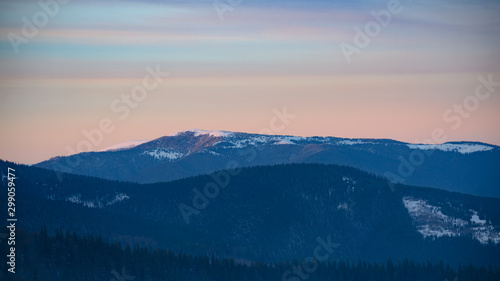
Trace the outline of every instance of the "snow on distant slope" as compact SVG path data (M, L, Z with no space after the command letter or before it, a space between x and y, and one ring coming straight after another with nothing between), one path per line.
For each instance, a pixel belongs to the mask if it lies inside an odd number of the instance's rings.
M276 145L296 145L296 142L301 140L305 138L299 137L283 136L285 137L274 137L273 140L277 142L273 143Z
M476 152L487 151L491 150L494 148L486 145L476 144L460 144L446 143L444 144L408 144L407 146L412 149L416 149L427 150L435 149L444 151L449 152L458 152L464 154L468 154Z
M158 149L157 147L157 149L149 151L145 151L141 154L145 154L155 158L155 159L160 160L167 159L171 161L181 158L184 154L179 152L173 151L166 151L162 149Z
M407 209L410 215L415 222L417 222L417 230L425 237L460 236L460 232L458 228L468 224L464 220L452 218L442 213L441 208L430 205L424 200L405 197L403 200L404 205Z
M207 135L218 137L226 137L232 135L233 133L228 131L210 130L205 130L195 129L197 130L193 130L195 136L203 135Z
M337 144L340 145L354 145L361 144L365 144L367 143L360 140L353 140L345 139L347 140L338 141Z
M142 144L151 141L149 140L132 140L130 141L129 141L111 146L104 149L100 150L100 152L109 151L115 151L120 150L129 149Z
M280 141L275 143L275 145L295 145L295 143L289 140L285 139L284 139Z
M204 135L208 135L216 137L225 137L233 135L234 133L229 131L213 130L194 129L190 129L192 130L183 131L175 133L169 136L177 136L183 133L188 132L193 132L195 137L197 136Z
M486 220L480 220L477 211L469 210L472 214L470 222L461 219L448 216L442 213L441 207L431 206L427 201L410 197L403 197L403 203L417 227L417 231L422 234L424 238L430 237L434 239L444 236L454 237L469 234L481 243L486 244L490 241L496 244L500 242L500 233L497 227L486 223Z

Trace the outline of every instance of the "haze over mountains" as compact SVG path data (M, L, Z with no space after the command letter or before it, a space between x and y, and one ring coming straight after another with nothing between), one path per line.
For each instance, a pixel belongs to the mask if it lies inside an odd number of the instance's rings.
M391 181L426 187L433 187L456 192L489 197L500 197L500 189L498 185L500 178L497 170L500 165L500 147L493 145L474 142L451 142L437 145L411 144L385 139L347 139L332 137L305 137L251 134L245 133L221 131L190 130L148 141L134 141L112 147L105 151L84 153L63 157L56 157L38 164L36 166L63 172L99 177L106 179L144 183L164 182L207 173L233 166L251 166L287 163L314 163L337 164L355 167L387 178Z

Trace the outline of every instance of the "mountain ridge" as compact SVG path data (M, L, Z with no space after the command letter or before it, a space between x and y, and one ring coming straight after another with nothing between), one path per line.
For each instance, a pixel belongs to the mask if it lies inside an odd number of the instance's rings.
M188 130L122 149L99 152L88 152L62 157L56 157L34 165L62 172L66 172L131 182L150 183L174 180L224 169L231 163L241 167L287 163L319 163L345 165L354 167L386 177L392 181L421 186L427 186L476 195L500 197L500 191L495 185L500 179L494 168L500 166L500 148L494 145L477 142L449 142L437 145L427 144L411 144L393 140L381 139L346 139L334 137L303 137L280 135L265 135L223 131Z
M308 139L312 140L327 139L331 139L343 141L354 141L365 141L386 142L403 144L405 145L436 146L448 144L458 144L481 145L499 149L500 146L484 142L476 141L448 141L440 144L420 143L412 143L386 138L348 138L328 136L313 136L307 137L292 135L266 135L255 133L251 133L235 131L215 130L193 129L188 129L190 130L181 131L153 139L141 140L131 140L113 145L107 148L91 152L101 152L123 150L131 149L144 144L169 137L174 137L188 133L194 133L194 136L207 135L214 137L222 137L222 138L234 135L262 136L289 138L298 140L301 139L303 140ZM48 160L59 157L64 157L62 156L56 156L49 159ZM43 161L39 163L45 162Z

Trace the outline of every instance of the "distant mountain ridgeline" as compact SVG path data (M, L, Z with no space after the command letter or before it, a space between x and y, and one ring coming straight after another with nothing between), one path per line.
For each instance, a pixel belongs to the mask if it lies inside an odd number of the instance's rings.
M351 167L316 164L294 164L256 167L223 171L166 183L146 184L127 183L69 174L63 174L64 181L59 181L57 174L45 169L14 164L1 161L0 166L2 173L9 167L16 167L19 226L31 231L37 231L44 225L51 234L59 227L83 235L90 234L127 244L167 249L203 256L233 257L240 260L274 262L304 258L313 255L318 245L329 245L328 259L356 261L360 259L370 262L384 262L388 259L401 260L407 258L418 262L443 260L454 266L471 262L477 265L500 265L500 199L484 198L433 189L389 184L385 179Z
M498 186L500 175L497 171L500 166L500 149L496 146L482 143L464 142L435 145L420 145L380 139L345 139L330 137L311 137L277 136L218 131L191 130L149 141L129 142L121 146L115 146L106 151L82 153L66 157L57 157L40 163L35 166L54 170L115 180L145 183L165 182L225 169L230 165L244 167L290 163L320 163L352 166L388 178L392 181L418 186L431 187L474 195L500 198L500 190Z

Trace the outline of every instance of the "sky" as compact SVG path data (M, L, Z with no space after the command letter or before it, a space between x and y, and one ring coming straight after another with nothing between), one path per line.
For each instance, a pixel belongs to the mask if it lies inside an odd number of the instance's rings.
M433 131L442 130L448 141L478 141L500 145L500 1L441 0L339 1L281 1L239 0L136 1L28 0L10 1L0 0L0 158L21 163L34 164L55 156L105 148L129 140L152 139L190 129L223 130L257 133L269 128L276 112L284 110L295 118L272 133L303 136L330 136L352 138L387 138L414 143L433 143ZM86 140L92 141L92 145L84 147L79 144Z

